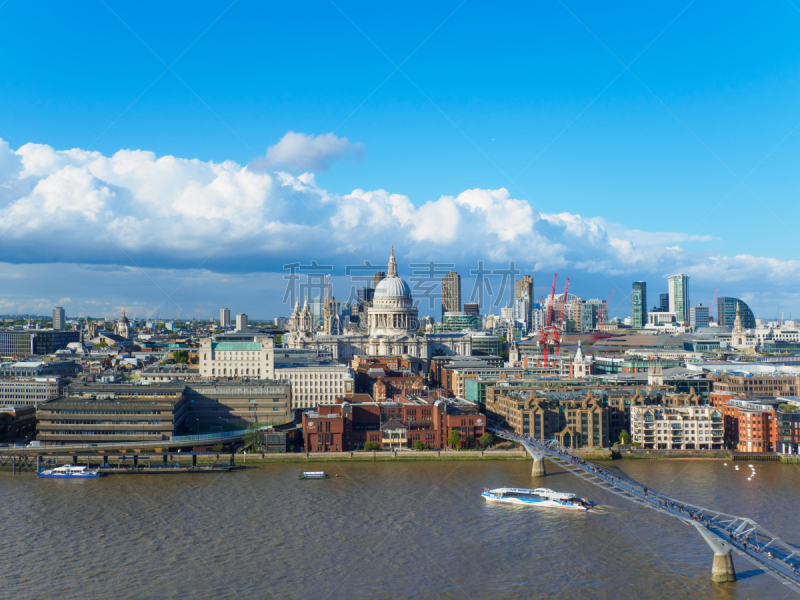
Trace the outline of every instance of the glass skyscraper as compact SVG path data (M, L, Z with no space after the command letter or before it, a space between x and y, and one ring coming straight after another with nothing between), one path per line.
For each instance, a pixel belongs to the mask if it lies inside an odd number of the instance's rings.
M632 309L632 328L640 328L644 327L647 321L647 305L646 282L642 281L633 282L631 295Z
M669 284L669 312L675 313L677 322L681 324L689 322L690 316L689 311L690 307L689 298L689 276L682 274L677 274L668 278Z
M743 301L737 298L731 297L721 297L717 299L717 321L720 326L731 327L733 326L736 314L736 305L739 304L740 310L740 316L742 323L742 327L746 329L751 329L756 327L754 314L748 305Z

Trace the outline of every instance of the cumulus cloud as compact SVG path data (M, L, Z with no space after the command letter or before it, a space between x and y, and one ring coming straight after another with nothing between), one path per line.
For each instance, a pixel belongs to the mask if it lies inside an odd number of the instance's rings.
M254 161L250 164L253 170L276 169L286 170L290 172L304 172L308 171L317 173L327 171L334 162L347 158L353 158L359 161L363 159L365 147L361 142L351 142L345 137L340 138L332 133L324 134L315 136L289 131L280 139L278 143L268 148L265 158Z
M435 260L475 265L478 260L501 262L512 260L527 271L562 271L590 274L661 277L678 271L719 281L768 281L777 288L800 276L799 262L743 255L733 257L682 249L689 243L710 243L712 237L674 232L630 230L596 216L541 212L525 199L514 198L507 189L472 189L417 203L397 191L356 189L341 196L321 188L312 172L294 175L278 167L299 167L304 157L313 152L308 168L324 169L334 160L360 151L345 138L288 133L266 155L274 169L158 155L144 150L122 150L110 156L78 149L58 150L43 144L26 144L15 151L0 139L0 261L7 264L79 264L84 277L102 280L124 268L142 268L202 270L220 274L280 272L286 263L311 260L337 265L383 260L389 243L409 262ZM0 268L0 280L18 277L18 272Z

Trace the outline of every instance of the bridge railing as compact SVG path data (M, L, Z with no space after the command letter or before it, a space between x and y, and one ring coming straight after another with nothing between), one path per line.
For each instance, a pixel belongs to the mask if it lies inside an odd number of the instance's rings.
M784 582L788 579L795 591L800 591L800 548L781 539L751 519L696 505L685 503L654 491L635 481L608 471L581 458L555 440L544 441L520 436L503 428L493 428L496 434L521 444L530 452L543 453L557 462L565 463L571 469L577 468L609 485L617 488L649 507L693 525L703 527L717 538L739 550L743 555Z

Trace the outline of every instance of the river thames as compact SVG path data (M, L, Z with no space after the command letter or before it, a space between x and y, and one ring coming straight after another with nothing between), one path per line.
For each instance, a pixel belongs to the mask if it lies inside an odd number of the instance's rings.
M718 599L793 598L798 596L739 556L734 558L740 581L729 585L710 582L712 552L692 528L595 487L547 463L548 477L535 480L530 477L531 461L444 461L438 462L279 464L227 474L110 476L95 480L39 480L32 474L0 473L0 521L3 525L0 558L0 596L17 600L46 598L354 598L713 598ZM757 475L751 477L748 464L718 461L622 460L602 464L673 498L753 518L789 542L800 543L796 498L800 485L800 467L775 463L753 463ZM600 505L587 513L488 504L479 496L485 487L536 487L541 485L585 497ZM297 480L302 468L321 468L340 477L316 481Z

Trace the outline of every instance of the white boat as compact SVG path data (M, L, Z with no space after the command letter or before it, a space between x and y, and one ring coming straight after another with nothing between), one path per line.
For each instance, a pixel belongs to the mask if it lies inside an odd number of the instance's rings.
M45 478L96 478L101 476L103 474L97 469L90 469L84 466L75 466L69 465L41 471L38 473L38 477Z
M556 492L547 488L526 489L516 488L499 488L490 490L485 490L482 495L487 501L525 506L577 510L585 511L594 506L594 504L582 498L578 498L572 493Z
M308 471L300 473L300 479L321 479L328 478L328 476L325 472L319 471Z

